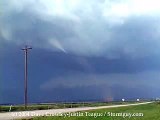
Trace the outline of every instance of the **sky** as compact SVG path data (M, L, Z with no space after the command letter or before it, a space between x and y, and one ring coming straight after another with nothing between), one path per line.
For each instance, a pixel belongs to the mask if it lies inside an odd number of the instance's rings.
M0 3L0 104L9 103L23 103L24 83L24 53L20 50L26 45L30 45L33 49L29 51L28 64L28 70L29 74L28 79L28 98L30 103L37 102L73 101L107 100L136 99L138 98L143 99L155 98L160 97L160 86L159 88L160 80L160 5L158 0L20 0L1 0Z

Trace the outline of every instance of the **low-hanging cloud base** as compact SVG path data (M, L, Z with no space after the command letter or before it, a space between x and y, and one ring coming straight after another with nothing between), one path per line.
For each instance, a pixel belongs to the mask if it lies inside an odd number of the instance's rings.
M29 52L29 102L43 102L85 100L113 100L125 98L131 99L142 98L152 98L159 97L160 95L157 91L159 91L160 56L160 26L159 28L160 21L160 5L158 0L93 0L95 1L87 0L20 0L4 0L0 2L0 24L0 57L1 73L0 81L0 103L23 103L23 52L20 50L25 44L33 46L33 50Z

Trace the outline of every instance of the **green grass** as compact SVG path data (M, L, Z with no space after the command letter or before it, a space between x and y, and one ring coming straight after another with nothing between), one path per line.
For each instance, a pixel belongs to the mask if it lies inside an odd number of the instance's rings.
M80 103L61 103L45 104L36 104L28 105L27 111L28 110L39 110L54 109L69 108L85 107L101 106L112 105L120 104L124 104L135 103L134 101L132 102L96 102ZM15 105L17 106L12 106L11 111L25 111L24 106L22 105ZM0 112L8 112L10 110L10 106L0 106Z
M85 113L85 112L80 112L84 114L84 116L80 117L68 117L64 118L64 116L60 117L39 117L31 119L32 120L95 120L93 119L98 120L160 120L160 103L158 102L155 103L148 104L144 105L132 106L127 107L113 108L106 109L94 110L88 111L86 112L92 113L100 113L104 114L106 111L106 113L110 112L115 113L132 113L130 114L137 113L141 113L141 117L125 117L127 118L112 116L113 117L109 116L104 116L95 118L90 116L86 116Z

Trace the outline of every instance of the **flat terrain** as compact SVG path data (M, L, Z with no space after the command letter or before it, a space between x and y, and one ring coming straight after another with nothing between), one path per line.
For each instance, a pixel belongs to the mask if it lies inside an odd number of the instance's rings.
M39 117L31 119L32 120L160 120L160 103L156 102L155 103L139 105L137 106L117 107L116 108L100 109L85 111L81 112L81 115L83 112L83 116L70 116L68 115L67 117L61 116L63 117ZM101 116L96 116L97 113L97 115L99 114L98 113L103 115ZM91 115L95 114L95 116L91 116ZM123 115L127 115L129 116L121 116ZM130 114L130 116L128 115Z
M72 108L83 107L89 107L102 106L113 105L128 104L137 103L133 101L130 102L83 102L75 103L77 102L73 103L51 103L53 104L49 103L51 104L47 103L37 104L32 104L28 105L27 110L28 111L35 110L39 110L54 109ZM25 111L24 106L25 105L13 105L10 109L10 106L8 105L2 105L4 106L0 106L0 113L17 111Z
M76 112L81 111L94 110L99 109L114 108L122 107L131 106L142 105L152 103L150 102L147 102L143 103L130 104L122 105L113 105L107 106L93 107L89 107L73 108L57 109L43 110L27 111L16 112L0 113L0 120L6 120L17 119L32 118L36 116L40 116L39 115L43 116L48 115L52 115L62 113ZM63 115L62 117L41 117L33 119L34 120L53 120L51 119L56 120L64 119ZM71 117L69 118L69 117L65 119L67 119L70 118L68 119L70 120L75 119L79 119L79 117L74 117L76 118ZM93 119L92 116L91 119ZM83 117L82 118L83 120Z

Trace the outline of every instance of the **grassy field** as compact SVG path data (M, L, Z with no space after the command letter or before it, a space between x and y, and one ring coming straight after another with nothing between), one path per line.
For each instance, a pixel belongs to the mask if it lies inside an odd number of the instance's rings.
M157 103L153 103L144 105L133 106L125 107L115 108L103 109L97 110L87 111L87 113L83 112L75 113L76 114L82 115L83 116L74 117L74 114L72 113L73 116L69 117L69 113L67 117L61 116L63 117L39 117L31 119L32 120L95 120L93 119L98 120L160 120L160 102L155 102ZM130 113L132 115L137 115L135 116L131 116L130 119L127 115L127 117L122 117L121 115L120 117L121 113ZM93 114L97 115L101 115L96 117L94 116L92 116ZM111 115L112 112L112 117ZM117 115L118 115L118 116L114 116ZM70 114L71 116L71 113Z
M69 108L85 107L101 106L112 105L121 104L136 103L134 102L88 102L84 103L61 103L45 104L36 104L28 105L27 111L28 110L39 110L54 109ZM23 105L15 105L17 106L12 106L11 111L23 111L25 110ZM0 106L0 112L8 112L10 110L10 106Z

